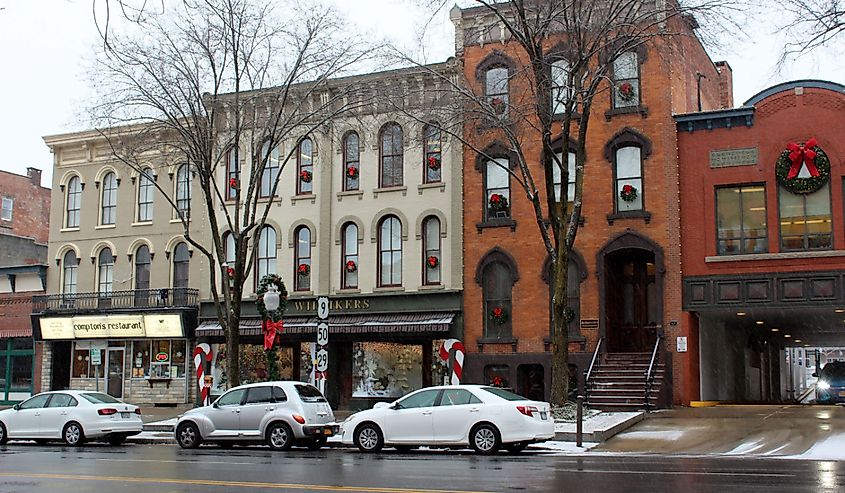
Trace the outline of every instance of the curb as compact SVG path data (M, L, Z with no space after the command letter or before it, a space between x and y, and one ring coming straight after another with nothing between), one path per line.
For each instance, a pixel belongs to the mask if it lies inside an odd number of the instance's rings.
M598 429L588 433L583 433L583 441L588 442L596 442L600 443L606 441L621 432L646 419L646 414L641 412L606 429ZM554 439L556 441L575 442L577 438L576 432L556 432Z

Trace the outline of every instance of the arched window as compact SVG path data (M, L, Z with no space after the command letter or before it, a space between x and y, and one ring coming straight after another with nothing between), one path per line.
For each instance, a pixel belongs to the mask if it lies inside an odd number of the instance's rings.
M70 180L67 187L66 210L66 228L78 228L80 225L80 220L81 198L82 188L80 178L77 176L73 176Z
M484 87L486 100L497 114L502 114L506 113L509 103L509 78L510 76L508 68L504 66L494 66L486 70Z
M567 191L567 201L569 205L574 201L576 177L575 172L576 160L576 156L575 152L569 151L566 162L568 170ZM555 201L559 203L562 199L561 193L562 175L562 169L553 162L553 179L554 185ZM557 159L562 165L564 161L562 154L559 150L556 154Z
M552 115L560 115L565 112L565 108L571 96L571 89L569 86L569 76L571 69L571 65L569 61L565 59L557 59L551 63L551 83L552 87L551 95L552 99L551 104Z
M135 306L148 306L150 297L150 285L151 257L149 249L146 245L140 245L137 249L134 256L134 288Z
M360 165L359 142L359 135L355 132L350 132L345 136L343 146L344 178L343 182L345 191L359 190L360 178Z
M279 175L280 166L279 150L277 146L270 151L270 146L269 142L265 142L262 147L260 158L263 161L258 165L265 164L261 178L259 196L263 198L270 197L273 193L274 188ZM266 159L266 163L262 162Z
M187 164L183 164L178 169L177 173L176 196L177 211L180 217L184 217L186 220L190 218L191 190L191 173Z
M189 286L189 267L190 253L187 244L183 242L176 245L173 256L173 278L174 304L181 306L187 304L187 289Z
M227 199L232 200L236 199L240 183L240 167L238 151L238 147L232 146L227 152L226 157L227 177L225 186L227 191L225 195Z
M115 224L116 218L117 192L117 183L115 174L112 171L103 176L101 202L101 224L106 225L111 225Z
M69 295L76 294L77 290L78 258L73 250L69 250L63 257L62 265L63 269L62 276L62 294Z
M353 289L358 287L358 271L359 267L358 244L358 226L354 223L350 222L345 225L342 230L342 262L341 271L342 285L343 289Z
M114 257L110 248L103 248L98 255L98 270L97 268L98 283L99 303L101 307L106 307L110 305L111 297L111 293L113 289Z
M305 137L299 144L299 151L297 155L298 168L297 195L310 194L313 192L313 144L310 138Z
M258 246L256 281L256 286L259 284L261 279L266 275L276 273L277 255L277 238L276 231L273 227L265 225L261 230L259 235ZM234 243L234 239L231 241Z
M428 285L436 285L441 283L441 263L442 259L441 248L440 220L436 217L430 216L423 221L423 242L424 246L423 257L423 284Z
M624 146L616 149L614 156L615 200L617 212L644 210L644 186L641 148L636 146Z
M224 236L225 261L229 267L234 267L235 262L236 258L235 245L235 240L233 235L231 232L224 233Z
M154 186L152 180L152 170L149 168L144 168L141 172L139 177L137 219L138 222L148 222L153 220Z
M638 106L641 102L639 65L640 65L638 54L632 50L621 54L614 60L612 69L613 71L613 92L612 99L614 108L621 108Z
M379 252L378 275L378 287L402 286L402 228L400 220L394 216L386 216L379 224L378 238Z
M388 123L382 128L380 142L380 187L384 188L388 187L401 186L403 183L403 134L402 129L397 123Z
M307 291L311 289L311 269L312 265L311 256L311 232L309 228L302 226L296 229L295 236L296 240L294 256L294 263L296 271L294 276L295 282L295 291Z
M442 178L442 138L440 126L435 122L431 122L424 127L424 144L425 150L424 163L424 183L433 183L440 182Z
M484 316L484 337L491 339L506 339L512 337L512 294L513 278L511 270L505 263L498 261L492 261L485 266L482 272L482 281Z
M510 175L508 171L510 163L508 158L503 157L492 160L486 162L485 171L485 196L486 204L484 209L487 220L499 218L507 218L511 217L510 185Z
M578 255L572 252L568 262L566 297L568 332L570 338L580 336L580 285L587 274L581 272L581 264L571 256ZM554 276L554 269L551 261L547 260L544 277L549 286L550 332L549 330L550 337L554 337L554 310L553 306Z

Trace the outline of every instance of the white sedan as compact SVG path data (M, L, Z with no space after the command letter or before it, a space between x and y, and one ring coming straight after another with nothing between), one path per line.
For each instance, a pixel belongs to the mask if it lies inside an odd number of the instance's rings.
M554 423L548 403L533 401L501 388L477 385L431 387L416 391L390 404L378 403L371 409L353 414L341 425L342 442L347 445L355 445L363 452L376 452L386 445L401 450L407 450L420 445L450 447L470 445L477 453L490 454L497 452L501 446L514 453L521 451L529 444L548 440L554 438Z
M65 390L38 394L12 408L0 411L0 444L19 439L34 440L39 443L46 443L52 440L62 440L69 446L80 446L87 440L104 440L113 445L118 445L124 442L127 437L139 434L142 430L141 412L139 407L120 401L106 394L96 392Z

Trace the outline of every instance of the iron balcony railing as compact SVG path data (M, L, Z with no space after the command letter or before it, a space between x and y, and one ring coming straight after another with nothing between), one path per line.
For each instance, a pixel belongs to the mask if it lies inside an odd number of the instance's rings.
M33 308L35 312L69 312L85 310L95 310L137 308L184 307L196 307L198 303L198 288L161 288L159 289L142 289L119 291L113 291L105 293L95 292L67 294L38 295L33 297Z

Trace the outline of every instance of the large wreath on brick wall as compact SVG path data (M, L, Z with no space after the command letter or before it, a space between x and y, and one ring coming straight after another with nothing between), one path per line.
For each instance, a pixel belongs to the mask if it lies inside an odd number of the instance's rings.
M776 163L776 175L778 183L793 194L808 194L817 191L827 183L830 177L830 160L824 151L818 146L815 138L812 138L801 144L793 142L787 144L786 148L780 155ZM799 177L805 168L808 175Z

